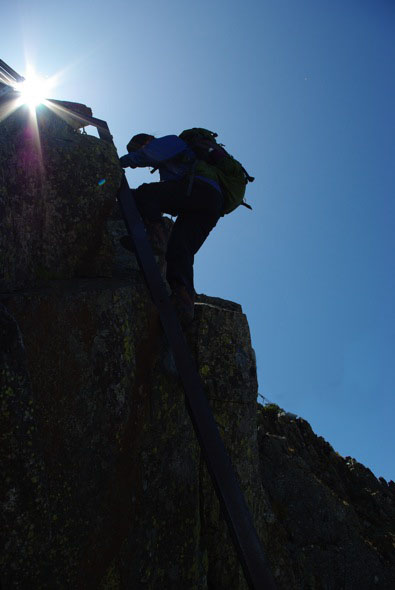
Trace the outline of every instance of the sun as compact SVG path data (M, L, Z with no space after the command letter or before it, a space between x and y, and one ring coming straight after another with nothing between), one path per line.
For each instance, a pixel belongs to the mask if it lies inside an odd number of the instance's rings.
M31 108L34 108L44 101L50 89L48 80L41 78L31 71L24 81L17 84L15 88L20 94L20 102L27 105Z

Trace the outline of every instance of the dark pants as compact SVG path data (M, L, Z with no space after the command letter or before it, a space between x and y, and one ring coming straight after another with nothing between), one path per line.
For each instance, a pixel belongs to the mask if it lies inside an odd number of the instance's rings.
M224 205L223 195L208 183L195 178L191 193L188 197L186 181L169 181L144 184L134 191L134 195L137 206L143 218L150 221L159 221L163 212L177 217L173 227L168 244L166 256L167 266L167 279L171 287L175 282L182 283L187 288L189 293L194 296L193 270L194 256L200 248L220 217L223 213Z

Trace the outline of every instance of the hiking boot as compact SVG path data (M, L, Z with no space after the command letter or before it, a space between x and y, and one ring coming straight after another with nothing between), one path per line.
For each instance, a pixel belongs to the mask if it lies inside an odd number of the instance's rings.
M192 296L184 285L180 283L176 283L171 285L172 291L170 298L175 308L181 324L184 328L191 324L194 318L194 311L195 295Z

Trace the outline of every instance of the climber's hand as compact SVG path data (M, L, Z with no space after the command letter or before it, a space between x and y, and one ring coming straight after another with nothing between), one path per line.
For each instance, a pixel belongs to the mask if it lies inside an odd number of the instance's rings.
M135 168L137 167L133 164L132 163L130 159L129 154L126 154L119 159L121 166L124 168L130 167L131 168Z

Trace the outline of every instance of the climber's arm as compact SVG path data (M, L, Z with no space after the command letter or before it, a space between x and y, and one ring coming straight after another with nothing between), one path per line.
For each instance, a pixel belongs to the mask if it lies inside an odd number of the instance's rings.
M129 153L125 155L120 158L120 163L123 168L129 167L134 168L151 166L152 164L148 160L145 154L142 149Z
M150 166L154 167L158 167L164 162L177 156L186 150L187 146L185 142L175 135L170 135L159 138L156 138L150 141L148 144L136 151L131 152L120 158L121 167L129 167L133 168Z

